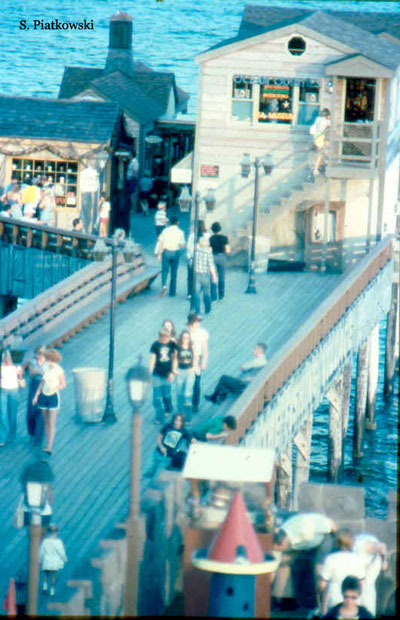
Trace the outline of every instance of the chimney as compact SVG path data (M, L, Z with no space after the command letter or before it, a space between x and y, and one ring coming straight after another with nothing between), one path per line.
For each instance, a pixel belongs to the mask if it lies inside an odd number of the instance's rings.
M116 71L120 71L131 76L134 72L134 67L132 49L132 33L133 21L131 16L122 10L110 17L109 38L109 47L105 67L105 73L110 73Z

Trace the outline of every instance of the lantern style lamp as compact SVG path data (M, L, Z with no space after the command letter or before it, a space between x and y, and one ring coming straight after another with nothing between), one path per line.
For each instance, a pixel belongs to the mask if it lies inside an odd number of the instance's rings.
M249 175L251 170L251 162L250 155L247 153L243 155L243 158L240 163L241 167L241 176L246 179Z
M102 238L98 238L95 243L94 247L93 248L93 252L94 258L96 262L100 262L104 260L110 250L107 247L107 246Z
M214 191L214 189L210 188L209 188L205 197L204 198L205 203L208 211L212 211L214 209L216 201Z
M181 212L189 212L192 201L192 197L186 185L184 185L182 189L181 193L178 199L178 202L180 209Z
M43 511L51 491L51 483L54 479L54 475L48 462L39 461L25 467L21 477L21 481L24 487L26 503L30 511L39 514Z
M263 168L266 175L271 175L273 168L273 164L272 159L270 155L265 155L262 161Z
M134 409L138 409L145 401L148 389L151 382L151 377L149 371L142 363L142 356L139 356L137 363L129 369L126 376L126 380L128 396L129 401Z
M136 252L136 245L133 240L133 239L129 237L125 242L122 251L123 256L126 263L132 263L134 259Z

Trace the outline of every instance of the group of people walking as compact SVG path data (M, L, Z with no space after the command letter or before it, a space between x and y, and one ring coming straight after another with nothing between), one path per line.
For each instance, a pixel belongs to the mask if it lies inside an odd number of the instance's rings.
M2 354L0 377L0 447L4 447L7 442L14 442L17 432L17 415L20 391L25 388L25 372L29 377L26 418L28 434L36 445L41 445L45 436L46 441L43 451L51 455L56 431L56 422L60 404L59 392L66 387L64 371L60 365L62 355L56 350L40 346L35 350L33 358L27 361L23 366L14 363L10 351L6 351Z
M169 296L176 297L178 268L181 257L186 247L187 271L187 297L192 300L192 309L199 315L201 311L201 299L203 299L205 315L211 311L212 301L221 300L225 295L225 273L227 256L230 252L228 237L222 233L220 222L214 222L211 227L212 234L207 232L204 221L199 221L196 239L192 229L186 244L183 230L179 226L178 218L174 216L169 220L166 214L166 203L160 202L155 217L155 225L157 237L157 241L155 253L161 262L161 295L166 295L168 278L169 278Z

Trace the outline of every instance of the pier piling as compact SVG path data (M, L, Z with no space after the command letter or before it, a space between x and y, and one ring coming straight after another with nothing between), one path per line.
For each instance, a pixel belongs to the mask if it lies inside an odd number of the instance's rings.
M351 384L352 378L352 361L347 364L344 370L343 375L343 385L342 389L343 407L342 421L343 425L343 441L347 434L349 417L350 407Z
M292 510L292 481L293 477L292 472L292 444L290 444L285 453L281 454L277 468L276 477L276 502L281 509Z
M300 485L304 482L308 482L309 478L311 448L312 428L313 418L311 415L306 421L296 436L294 442L297 448L296 465L294 480L293 499L293 509L298 511L298 500Z
M379 323L373 329L369 337L368 375L368 385L367 396L366 413L365 428L369 430L376 430L376 423L374 420L376 399L378 379L379 361Z
M343 405L344 401L343 396L343 373L326 394L330 404L329 413L329 439L328 462L328 479L333 482L338 482L339 474L341 468L343 447Z
M354 429L353 452L354 458L359 458L363 457L362 446L364 429L367 398L368 376L368 358L369 342L367 338L359 349L357 359L356 397L355 402Z
M395 371L396 357L396 329L398 309L398 301L399 287L398 283L393 283L392 288L391 305L387 316L386 333L385 356L385 368L384 391L384 395L387 396L391 394L393 390L393 380Z

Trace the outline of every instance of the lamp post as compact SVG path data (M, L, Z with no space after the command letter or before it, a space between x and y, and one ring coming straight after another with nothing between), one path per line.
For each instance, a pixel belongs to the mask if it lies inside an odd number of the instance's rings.
M125 262L129 263L133 261L134 253L134 244L132 240L128 239L124 242L120 237L115 235L107 242L111 245L111 280L110 303L109 343L108 368L106 403L102 420L104 423L111 424L117 421L114 408L113 389L114 356L115 350L115 323L116 301L117 271L117 262L118 252L121 247ZM95 260L101 261L106 257L109 251L103 239L98 239L93 249Z
M266 175L270 175L273 169L273 165L270 156L266 155L262 157L256 157L252 163L249 154L244 154L241 163L241 176L246 179L249 175L253 164L255 170L254 191L252 227L252 235L250 255L248 275L248 285L245 292L248 294L256 294L255 275L256 241L259 204L259 191L260 177L259 172L260 166L262 166Z
M21 481L24 487L25 503L29 510L30 514L29 537L29 565L28 594L27 615L32 616L37 615L38 585L39 581L39 553L42 530L41 514L48 500L51 493L51 483L54 479L54 475L48 462L39 461L25 467L21 477Z
M193 220L194 232L193 260L192 273L192 293L190 301L190 310L194 309L195 302L196 280L195 264L196 250L198 241L199 225L199 215L201 199L201 195L199 191L196 191L193 199L187 187L185 185L178 200L181 212L189 212L191 204L194 204L194 216ZM204 199L207 211L211 211L214 209L216 201L213 188L209 188L207 193Z
M142 363L142 358L140 355L137 364L129 369L126 378L128 398L132 408L132 433L130 479L129 519L128 528L126 564L126 573L124 595L124 617L134 617L138 615L138 594L140 551L140 539L139 535L140 523L140 490L141 468L141 436L142 422L141 407L144 403L151 380L150 372Z

